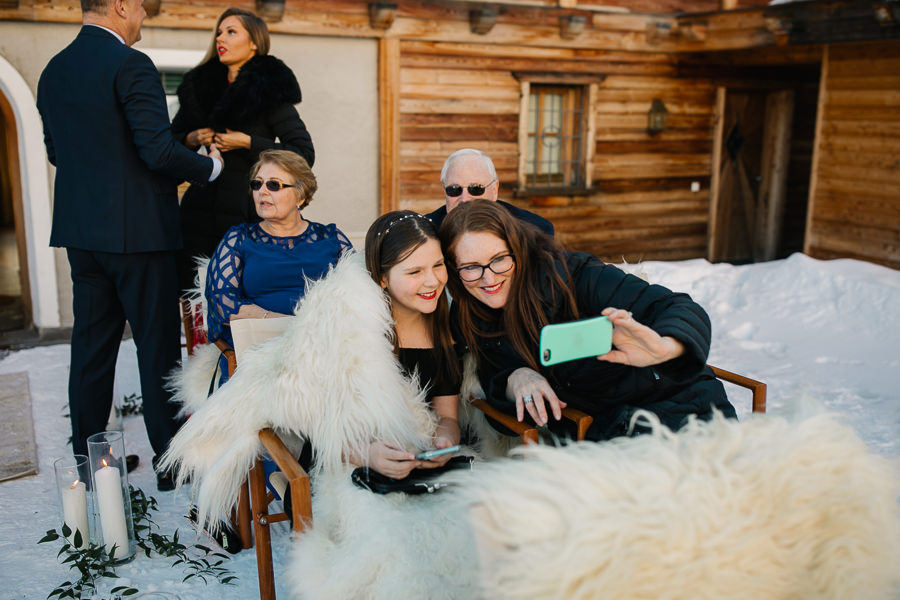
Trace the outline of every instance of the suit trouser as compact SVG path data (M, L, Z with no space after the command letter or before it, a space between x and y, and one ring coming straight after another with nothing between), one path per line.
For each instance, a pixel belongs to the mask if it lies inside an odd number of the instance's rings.
M105 429L112 403L116 361L126 319L130 325L136 347L143 403L143 415L148 437L157 457L164 452L181 423L176 417L178 407L170 402L171 394L164 389L164 379L180 360L180 317L178 313L178 284L174 251L116 254L67 248L73 284L74 325L72 334L69 385L69 404L75 453L87 454L86 438Z

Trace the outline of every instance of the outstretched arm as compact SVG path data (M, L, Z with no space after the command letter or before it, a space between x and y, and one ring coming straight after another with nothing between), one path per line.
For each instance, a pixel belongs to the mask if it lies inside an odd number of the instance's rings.
M158 71L147 56L139 52L131 52L116 76L116 91L140 157L149 169L163 173L177 179L187 179L193 181L208 181L213 171L213 161L190 150L175 140L170 128L164 93Z

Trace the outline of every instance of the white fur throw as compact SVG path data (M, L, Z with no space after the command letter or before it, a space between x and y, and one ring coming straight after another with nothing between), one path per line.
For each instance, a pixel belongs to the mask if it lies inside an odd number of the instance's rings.
M314 527L298 538L290 574L295 596L306 599L456 598L565 599L581 598L702 600L885 599L894 597L900 580L900 515L897 465L871 453L853 431L828 414L796 422L770 416L754 416L742 424L718 417L710 423L694 422L675 435L660 427L652 434L604 443L582 443L559 449L541 446L521 450L524 460L512 458L477 464L474 473L448 475L460 485L433 497L383 497L353 488L347 477L332 476L315 482Z
M308 283L307 292L296 308L292 323L284 334L246 351L233 378L206 399L212 352L206 351L185 365L185 373L175 378L176 396L193 414L169 445L160 467L176 469L179 485L189 477L200 482L197 497L199 517L212 523L226 517L254 460L263 452L257 436L259 429L272 426L283 438L310 438L315 448L318 471L341 470L343 457L351 453L364 455L369 443L374 439L391 440L411 450L429 448L435 421L415 381L404 376L393 352L391 311L381 288L371 280L360 255L352 254L342 259L323 280Z

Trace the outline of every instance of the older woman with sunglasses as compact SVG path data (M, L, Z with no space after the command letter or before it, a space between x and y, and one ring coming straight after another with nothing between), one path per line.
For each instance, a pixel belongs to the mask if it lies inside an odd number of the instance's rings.
M677 430L692 416L709 420L715 409L730 417L736 416L722 385L705 364L711 340L710 322L704 310L687 295L649 284L586 253L563 251L553 239L526 225L492 202L474 201L454 210L444 222L439 234L450 275L448 285L454 300L450 319L476 360L479 379L488 401L499 410L516 415L520 421L527 417L563 435L571 433L560 419L563 406L575 407L595 417L586 439L603 440L630 433L631 418L639 408L655 414L669 428ZM546 325L599 316L604 314L613 325L613 349L609 353L544 367L538 361L540 331Z
M325 225L304 219L301 212L311 201L317 188L316 179L306 161L296 153L282 150L269 150L260 153L259 159L250 171L250 190L257 213L262 220L258 223L242 223L229 229L217 247L208 265L206 287L209 335L210 342L222 340L232 346L232 339L228 325L230 320L245 318L268 318L292 314L295 304L304 293L307 279L314 280L323 276L351 244L345 235L333 224Z

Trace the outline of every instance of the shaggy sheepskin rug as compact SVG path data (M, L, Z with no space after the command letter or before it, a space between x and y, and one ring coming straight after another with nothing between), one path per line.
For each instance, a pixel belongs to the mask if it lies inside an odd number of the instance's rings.
M656 424L652 434L600 443L580 443L561 448L536 446L513 451L519 457L476 463L474 471L444 476L456 485L432 496L378 495L353 487L347 474L332 473L315 481L314 526L298 537L289 574L297 599L475 598L544 599L602 598L607 599L886 599L894 597L900 580L900 487L897 464L871 453L853 431L828 414L796 421L756 414L743 423L718 417L708 423L696 421L675 434Z
M218 352L212 345L200 351L171 379L176 399L191 416L172 441L158 468L174 470L179 486L189 479L199 483L195 493L199 519L212 526L227 517L252 464L264 452L257 432L271 426L298 455L302 439L309 439L316 450L315 474L343 470L343 456L364 455L372 439L390 440L414 452L430 448L435 420L415 379L405 376L393 351L393 325L389 304L382 289L372 281L359 254L351 253L340 260L327 277L309 284L285 333L245 351L233 377L207 398Z

